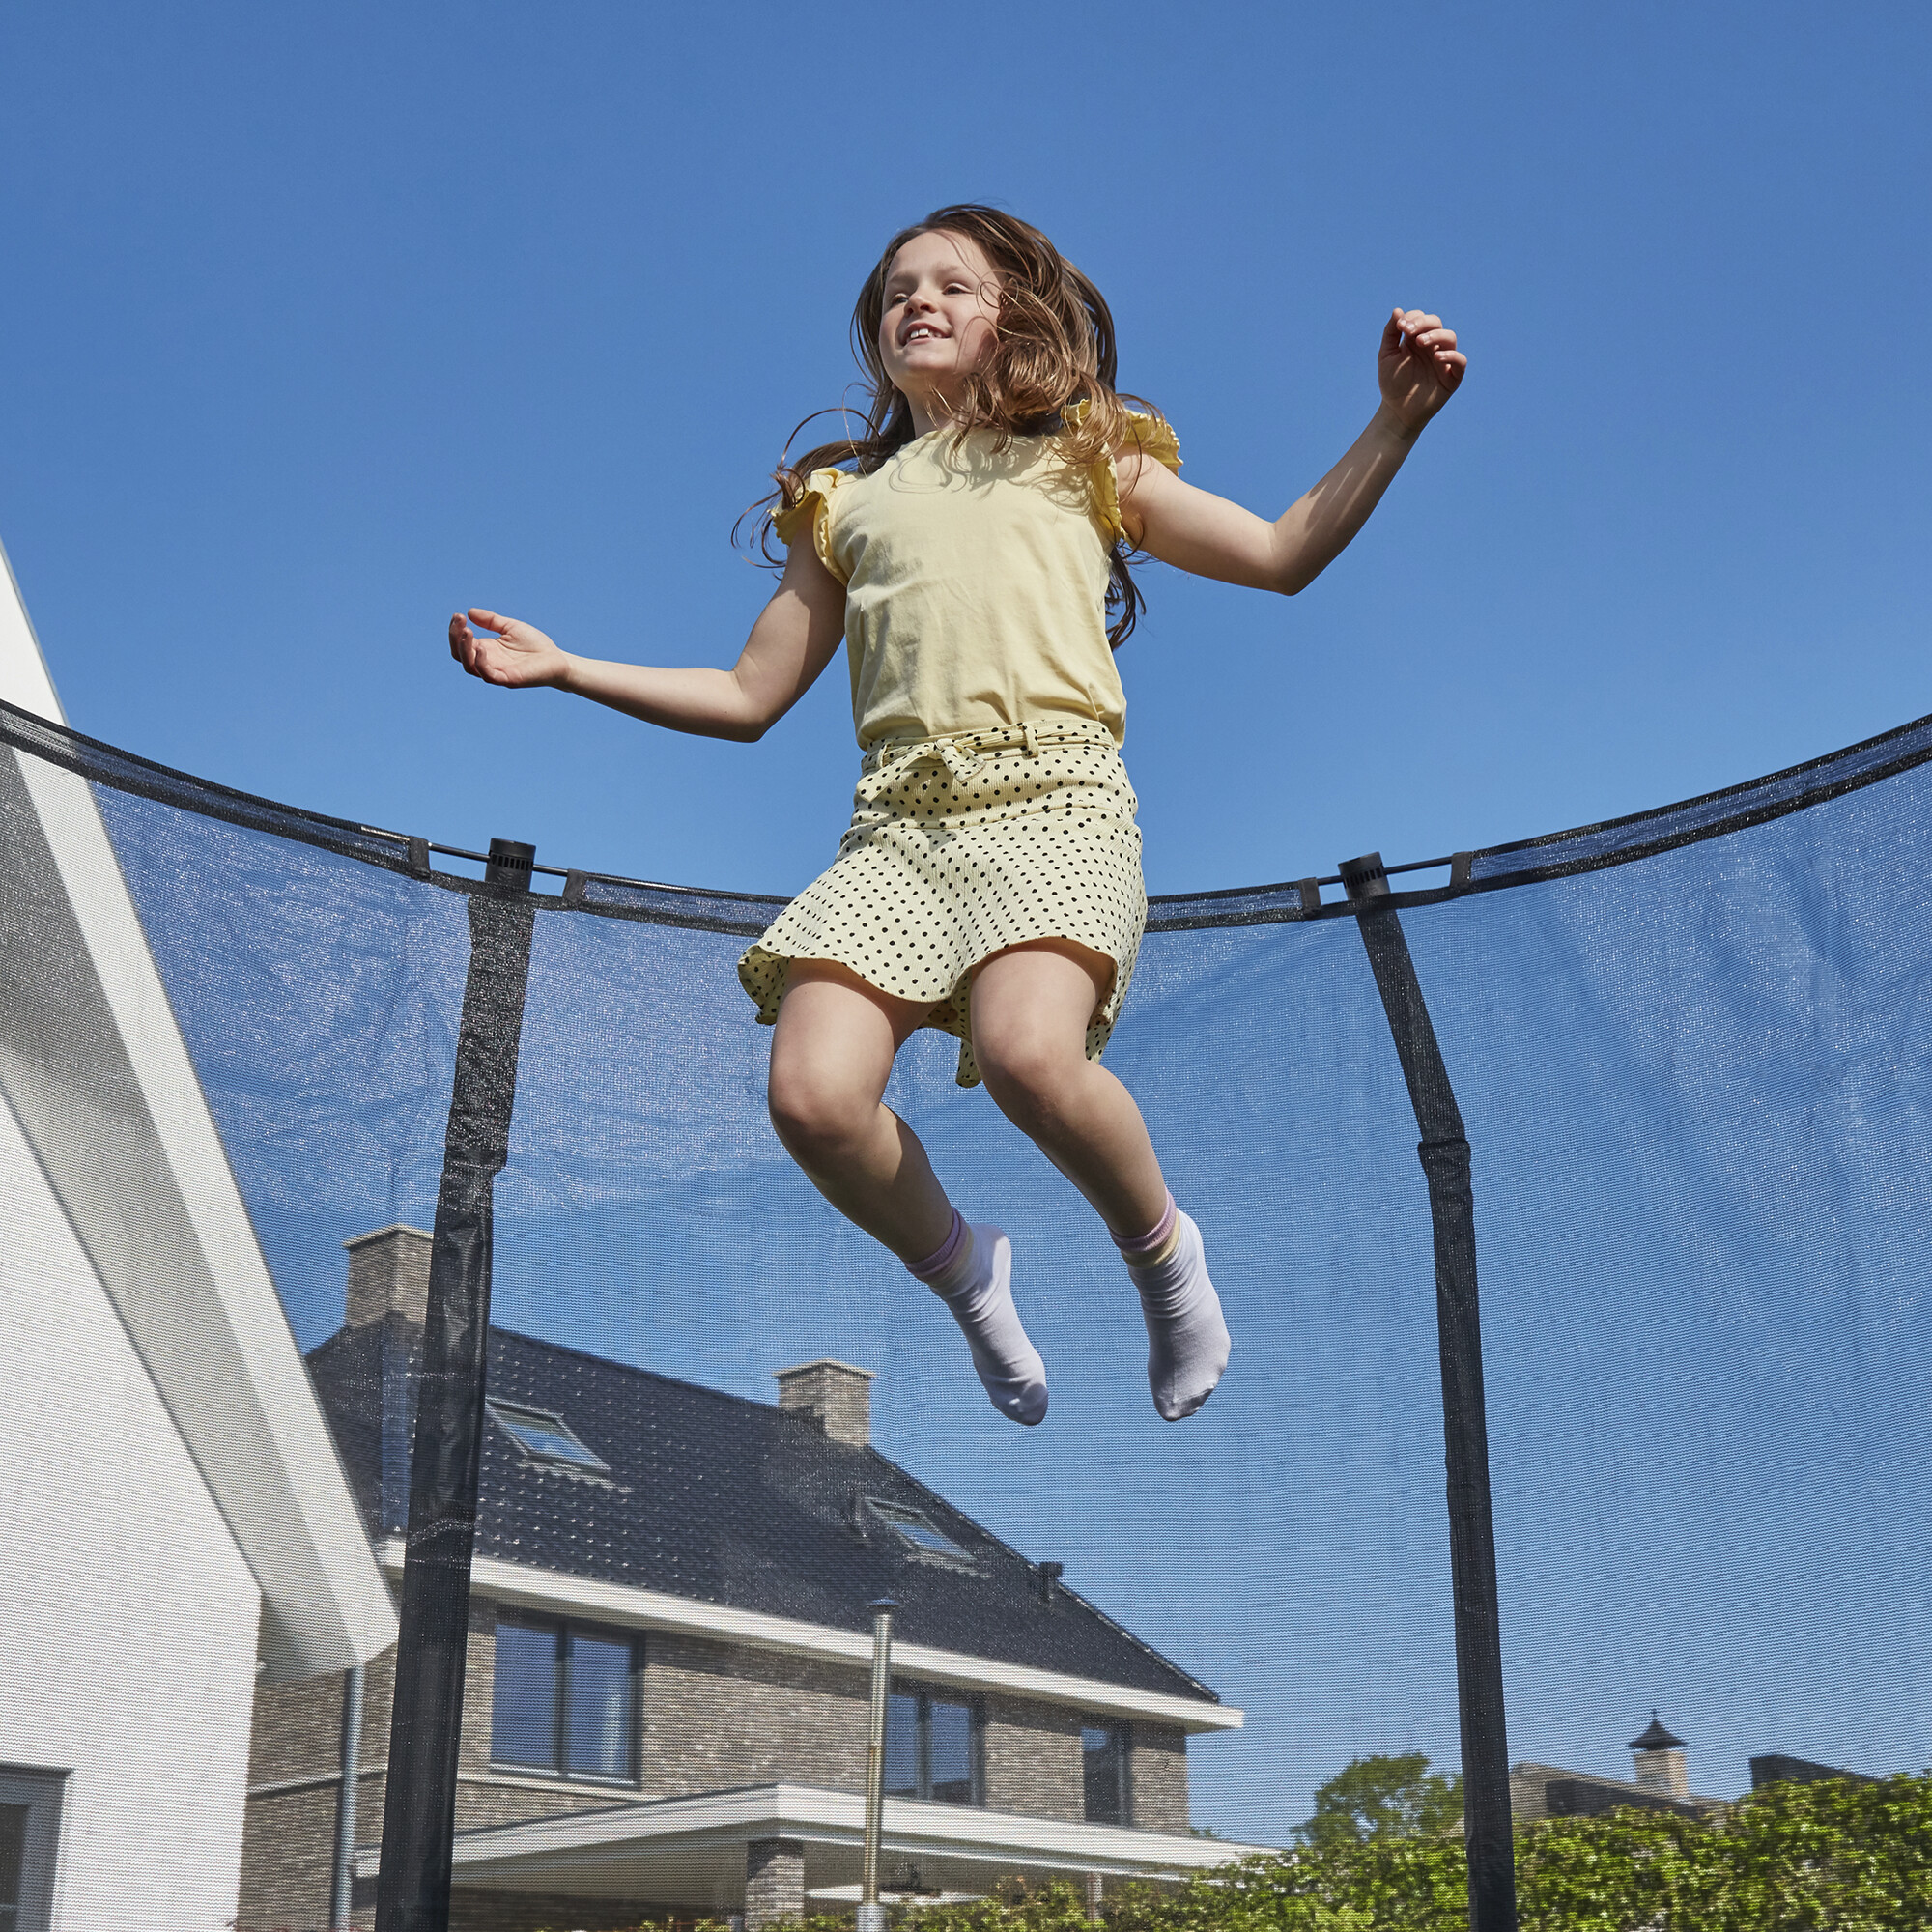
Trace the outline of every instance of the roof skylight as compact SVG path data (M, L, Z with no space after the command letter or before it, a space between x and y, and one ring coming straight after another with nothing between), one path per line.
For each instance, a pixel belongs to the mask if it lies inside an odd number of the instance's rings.
M493 1417L526 1455L535 1461L607 1474L610 1466L581 1440L558 1414L490 1398L485 1405Z
M941 1531L921 1512L904 1506L867 1497L867 1504L870 1510L918 1554L967 1565L974 1563L970 1552Z

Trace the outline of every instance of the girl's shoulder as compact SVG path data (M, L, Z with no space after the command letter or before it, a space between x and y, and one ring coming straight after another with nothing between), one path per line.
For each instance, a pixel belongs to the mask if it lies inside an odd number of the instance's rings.
M1178 471L1181 465L1178 437L1171 423L1163 416L1131 410L1122 410L1123 427L1120 452L1134 449L1161 463L1171 470ZM1090 403L1081 399L1063 410L1063 432L1075 429L1085 422L1090 411Z
M830 513L832 500L838 487L855 480L851 472L829 467L812 470L805 479L799 497L772 513L772 532L790 550L809 527L819 560L842 582L847 580L834 559L831 539Z
M1094 516L1114 542L1128 542L1122 515L1116 457L1131 452L1156 462L1177 473L1182 462L1175 430L1165 417L1129 410L1122 410L1122 425L1118 446L1105 449L1088 465ZM1085 400L1069 405L1063 412L1063 436L1081 427L1091 409Z

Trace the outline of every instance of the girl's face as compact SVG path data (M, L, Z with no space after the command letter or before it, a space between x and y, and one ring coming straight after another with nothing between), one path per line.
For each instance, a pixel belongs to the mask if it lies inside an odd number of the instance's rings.
M895 256L886 281L878 349L889 382L923 415L933 401L942 401L952 381L982 366L993 351L1000 295L998 277L980 247L970 239L940 230L913 237Z

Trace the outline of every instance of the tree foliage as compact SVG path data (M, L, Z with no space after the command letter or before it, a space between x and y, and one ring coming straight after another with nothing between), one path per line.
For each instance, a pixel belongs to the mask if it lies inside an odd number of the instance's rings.
M1932 1923L1932 1774L1863 1784L1842 1779L1808 1785L1779 1784L1752 1794L1712 1824L1645 1809L1532 1825L1516 1836L1521 1932L1924 1932ZM1174 1888L1140 1885L1109 1889L1104 1911L1107 1932L1466 1932L1466 1871L1461 1838L1382 1833L1250 1860ZM1089 1932L1083 1898L1071 1885L1011 1883L992 1898L968 1905L894 1911L895 1932ZM808 1919L804 1932L851 1932L849 1917Z
M1313 1815L1294 1832L1299 1842L1321 1849L1385 1838L1438 1837L1461 1827L1463 1804L1462 1776L1432 1773L1427 1755L1415 1752L1403 1754L1376 1754L1355 1759L1316 1790Z

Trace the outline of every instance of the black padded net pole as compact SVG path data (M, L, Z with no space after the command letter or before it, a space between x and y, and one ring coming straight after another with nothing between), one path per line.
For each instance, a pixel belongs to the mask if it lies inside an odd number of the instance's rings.
M528 899L534 847L493 838L485 890L469 898L470 957L465 986L443 1163L436 1209L411 1479L407 1541L376 1918L378 1932L446 1932L449 1918L455 1811L472 1556L478 1503L491 1283L494 1182L506 1162L536 907Z
M1421 1137L1418 1151L1427 1179L1434 1234L1457 1671L1471 1932L1515 1932L1517 1921L1512 1815L1484 1384L1469 1144L1398 914L1392 906L1375 909L1375 901L1389 898L1387 875L1378 852L1339 866L1350 900L1359 907L1358 924L1392 1035Z

